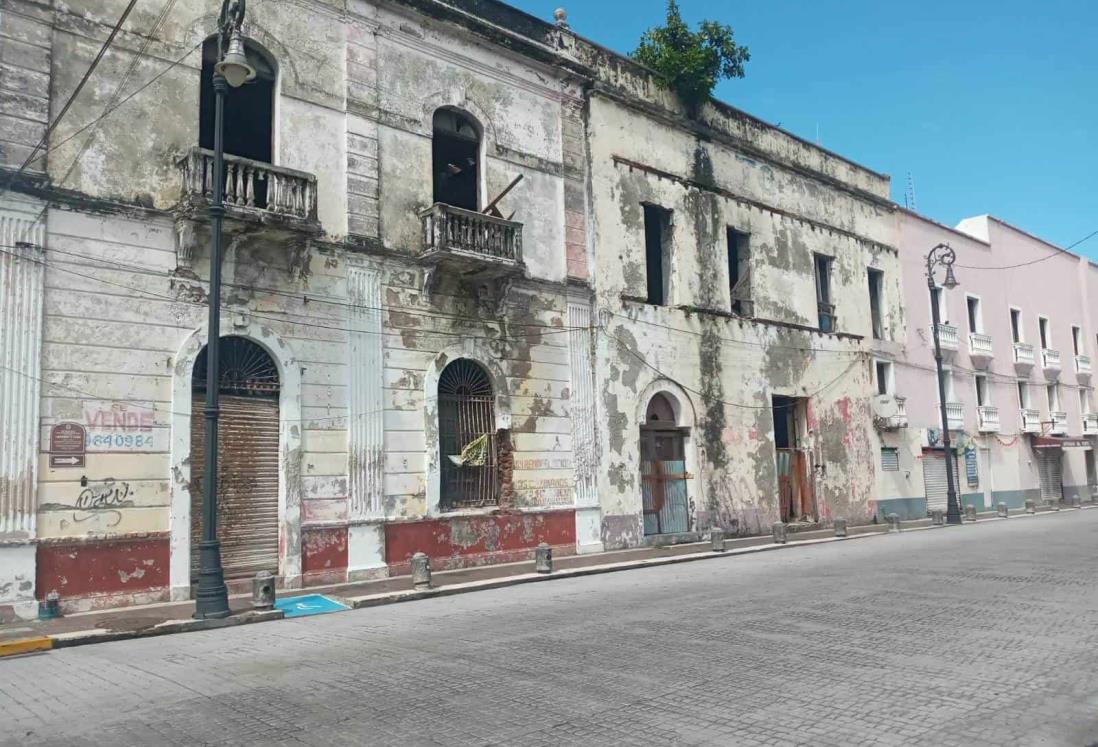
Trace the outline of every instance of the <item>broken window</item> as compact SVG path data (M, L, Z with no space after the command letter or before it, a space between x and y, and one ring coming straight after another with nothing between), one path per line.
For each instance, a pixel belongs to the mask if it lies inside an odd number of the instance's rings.
M647 292L647 302L656 305L666 305L669 297L671 211L655 205L643 204L644 216Z
M835 332L835 307L832 302L831 279L833 258L815 253L814 260L819 326L820 332Z
M868 282L871 318L872 335L874 339L885 339L885 334L882 304L884 274L881 270L868 269Z
M224 110L223 147L225 153L271 164L273 151L273 127L276 68L275 61L247 40L244 47L248 61L256 70L256 78L237 89L233 89L224 96ZM218 42L216 37L212 37L203 43L200 95L199 147L214 150L215 98L212 81L218 56Z
M441 468L440 507L443 511L499 504L500 495L493 390L490 379L484 368L469 359L458 359L449 364L443 371L438 384L439 439Z
M728 263L731 310L735 313L742 316L753 316L750 283L749 246L749 234L727 228L727 241Z
M473 211L479 210L479 174L481 129L474 119L460 111L448 108L440 108L434 113L432 149L433 161L433 201Z

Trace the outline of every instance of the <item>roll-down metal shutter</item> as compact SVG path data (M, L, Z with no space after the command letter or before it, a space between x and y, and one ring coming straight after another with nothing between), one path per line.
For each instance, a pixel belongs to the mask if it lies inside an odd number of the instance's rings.
M928 511L937 509L946 510L948 491L945 455L944 451L923 451L923 468L925 489ZM960 487L957 460L955 457L953 463L955 480L954 485L960 495Z
M1062 484L1062 449L1037 449L1039 478L1042 499L1058 501L1063 497Z
M277 398L236 396L224 394L220 396L218 509L217 533L221 543L222 562L226 578L250 576L262 570L278 573L278 527L279 419ZM204 395L196 392L192 407L192 578L198 580L198 546L202 530L202 495L203 457L205 444Z

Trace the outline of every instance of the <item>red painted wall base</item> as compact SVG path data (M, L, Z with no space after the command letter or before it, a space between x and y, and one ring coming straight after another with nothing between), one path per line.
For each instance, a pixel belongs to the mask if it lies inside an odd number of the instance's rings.
M411 556L417 552L424 552L431 558L433 570L441 570L526 560L533 557L534 548L542 542L548 543L557 555L575 554L575 522L574 509L533 513L501 513L483 516L454 517L386 524L385 529L386 560L391 575L408 574Z
M348 551L346 527L307 529L302 532L302 564L303 584L310 585L340 583L347 580Z
M60 594L63 609L96 609L159 600L168 596L170 551L169 537L157 534L113 539L97 539L47 540L39 543L36 552L36 595L41 600L52 590ZM74 606L71 600L85 598L85 603Z

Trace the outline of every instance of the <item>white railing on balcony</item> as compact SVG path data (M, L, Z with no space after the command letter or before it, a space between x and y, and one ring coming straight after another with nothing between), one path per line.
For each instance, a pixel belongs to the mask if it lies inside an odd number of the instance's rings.
M1066 434L1067 430L1067 416L1066 412L1058 411L1051 411L1050 416L1051 422L1050 433L1058 435Z
M901 396L895 396L896 408L896 418L901 427L906 427L908 423L908 415L906 409L906 398Z
M964 426L964 411L962 403L952 402L948 402L946 405L947 427L951 430L963 430Z
M1032 344L1020 342L1013 342L1014 356L1014 360L1016 364L1027 366L1031 366L1035 364L1035 351Z
M315 175L237 156L225 154L224 201L227 207L253 208L307 220L317 220L317 181ZM214 178L214 151L196 147L177 162L182 172L184 194L212 199Z
M1000 420L998 408L993 406L980 406L977 408L980 432L984 432L995 433L1000 431Z
M1080 354L1075 356L1075 362L1076 374L1084 376L1089 376L1092 372L1092 364L1089 356Z
M1041 352L1042 358L1042 367L1047 370L1061 370L1061 353L1057 350L1044 348Z
M938 334L940 346L943 351L956 351L959 347L959 336L957 327L947 323L938 323ZM933 333L933 326L930 331Z
M986 334L972 332L969 336L969 345L970 355L974 357L992 358L993 354L992 337Z
M437 203L420 214L422 225L425 251L463 252L489 259L522 263L522 224L493 216L448 205Z
M1083 422L1083 433L1086 435L1098 435L1098 414L1092 413L1084 413L1082 418Z
M1022 432L1029 433L1040 433L1041 427L1040 414L1038 410L1033 409L1023 408L1020 412Z

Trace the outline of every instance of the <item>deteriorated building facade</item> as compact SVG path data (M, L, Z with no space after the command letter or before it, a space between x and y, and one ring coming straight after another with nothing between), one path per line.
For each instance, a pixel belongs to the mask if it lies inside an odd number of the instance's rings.
M180 0L159 12L138 7L64 117L60 114L126 3L9 0L0 16L0 397L5 425L0 443L0 618L34 615L39 601L55 590L68 611L191 597L200 520L204 396L211 385L221 393L219 536L231 587L267 569L287 588L407 573L412 553L426 551L436 569L527 559L543 541L562 554L689 540L714 527L742 534L765 532L774 521L803 526L873 520L882 498L911 498L882 481L879 463L898 435L883 423L878 363L918 357L904 316L906 251L905 217L889 200L889 179L725 105L713 102L691 118L643 67L573 34L562 17L547 23L491 0L254 0L246 9L246 51L257 77L226 96L226 230L219 382L206 381L215 2Z

